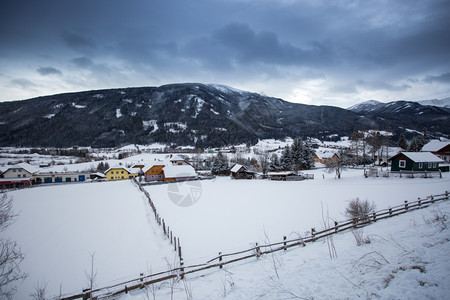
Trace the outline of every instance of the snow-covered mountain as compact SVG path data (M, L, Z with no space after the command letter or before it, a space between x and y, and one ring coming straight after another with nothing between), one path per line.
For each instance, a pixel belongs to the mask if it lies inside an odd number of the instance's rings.
M450 109L450 97L446 98L438 100L438 99L429 100L417 101L422 105L434 106L448 108Z
M161 143L174 146L187 145L202 147L216 147L244 143L255 143L260 139L306 136L322 138L331 134L349 135L356 129L377 127L384 130L388 123L390 128L398 133L403 128L422 131L425 126L430 134L445 135L450 134L450 113L449 109L430 106L423 106L416 102L394 102L385 104L373 101L354 107L350 110L329 106L316 106L288 102L281 99L235 89L224 85L192 83L166 85L158 87L148 87L98 90L47 96L26 100L0 103L0 144L6 146L42 146L65 147L75 146L112 147L128 144L142 144Z
M363 102L350 107L347 109L349 110L360 113L363 112L365 113L373 111L380 107L384 105L385 104L381 102L376 100L370 100Z

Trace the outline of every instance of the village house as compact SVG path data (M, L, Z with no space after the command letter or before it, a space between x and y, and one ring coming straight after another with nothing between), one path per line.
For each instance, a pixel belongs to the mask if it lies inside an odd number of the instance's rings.
M435 155L442 159L445 163L450 163L450 142L444 142L437 140L432 140L426 144L422 147L421 152L430 152Z
M174 166L190 165L186 160L177 155L172 155L171 153L169 160L170 164L172 164Z
M412 171L416 172L435 171L439 171L439 164L443 162L443 160L430 152L401 152L388 159L391 161L391 171L397 172L398 171Z
M118 165L110 168L106 171L105 172L107 179L111 181L118 180L131 179L136 177L139 175L140 169L136 168L131 168L131 169L124 167L120 165Z
M314 159L316 163L320 163L325 165L329 163L332 159L334 162L338 162L339 160L339 156L335 153L319 153L314 152Z
M230 174L231 178L236 179L253 179L255 176L254 172L248 171L246 167L242 165L238 164L235 164L230 170Z
M37 172L39 169L27 163L20 163L22 164L11 165L4 167L0 173L0 189L8 189L23 188L28 187L32 185L34 179L33 174Z
M152 181L163 181L163 173L162 171L165 166L165 164L154 164L143 168L143 170L145 181L149 182Z
M193 167L188 164L186 165L170 165L170 164L165 166L162 170L163 177L163 181L167 182L174 181L180 181L193 180L198 178L198 176Z
M39 171L39 169L27 163L22 163L20 164L19 164L7 166L2 174L3 179L4 178L29 178L33 177L33 174Z

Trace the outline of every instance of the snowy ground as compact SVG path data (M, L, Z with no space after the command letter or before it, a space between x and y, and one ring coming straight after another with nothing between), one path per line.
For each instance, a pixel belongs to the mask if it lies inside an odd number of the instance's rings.
M119 279L123 281L131 277L137 277L140 272L148 272L147 266L157 270L167 266L164 257L173 257L173 251L168 242L162 238L161 230L155 222L151 211L142 194L131 181L116 182L73 184L37 187L15 191L10 193L14 200L14 210L20 214L15 223L1 234L18 242L26 256L20 268L30 275L19 288L15 299L28 299L36 284L47 284L48 295L58 295L61 285L63 293L78 293L87 286L86 273L90 268L90 254L95 253L94 264L97 271L97 284L102 285Z
M375 223L362 229L364 236L370 243L357 246L352 232L341 233L332 238L337 256L331 259L326 240L320 240L303 248L293 248L287 251L263 256L258 260L250 259L242 263L227 265L222 269L212 270L207 273L187 275L185 280L177 282L172 285L166 282L157 285L154 290L146 289L123 295L119 300L155 299L161 299L339 299L448 299L450 288L448 281L450 274L450 258L448 254L450 249L450 201Z
M19 289L16 299L27 299L37 282L48 282L48 295L57 295L61 284L63 293L78 292L87 286L85 273L90 267L90 253L95 253L95 265L98 273L97 282L98 286L135 277L141 272L147 273L165 270L174 257L172 249L154 220L151 211L141 192L129 181L92 183L43 186L11 192L15 209L20 215L16 222L1 236L10 236L19 243L27 256L21 268L30 275ZM322 210L334 220L346 219L343 214L346 202L357 197L375 202L379 210L432 194L440 193L450 189L450 174L444 173L442 178L417 179L383 178L363 178L363 170L350 170L343 173L340 181L322 170L313 170L316 179L298 182L279 182L264 180L235 180L220 178L193 183L182 183L146 187L162 217L180 239L186 265L198 262L202 263L221 252L247 249L257 242L279 242L284 234L293 238L302 235L312 227L321 228ZM354 242L352 235L339 235L335 240L338 258L330 261L326 244L319 243L306 247L304 251L289 251L293 256L280 256L280 280L277 284L285 285L296 293L301 292L304 297L320 299L366 296L366 291L389 298L398 298L398 294L385 294L389 289L379 288L385 277L394 276L390 289L400 289L401 282L410 280L409 274L421 273L412 267L414 256L422 259L428 274L422 280L436 296L446 290L441 280L433 277L449 271L448 257L439 268L429 255L437 253L445 256L449 249L441 233L421 230L419 244L424 245L427 235L435 234L440 239L428 241L433 246L416 255L413 239L402 239L412 227L415 235L423 222L422 211L417 211L414 222L409 219L396 224L402 217L379 223L382 229L371 232L373 227L365 229L366 234L373 234L373 243L356 248L353 254ZM286 298L284 294L269 285L272 258L263 258L259 262L227 267L228 273L214 271L210 276L191 279L196 299L220 298L222 284L231 298ZM372 267L356 267L350 262L375 249L381 250L388 262L379 271ZM192 193L193 205L186 207L176 206L172 200ZM323 284L324 278L330 278L336 290L342 286L342 292L333 297L334 293ZM394 238L401 248L383 232L391 227L401 230ZM177 287L177 298L186 298L181 282ZM168 298L168 291L164 288L159 292L163 299ZM448 206L443 206L442 211L448 215ZM405 265L406 271L393 271ZM316 277L305 279L312 272ZM228 287L229 282L235 283Z
M362 200L373 201L379 209L402 204L404 200L414 201L419 197L441 193L450 189L450 175L445 173L443 178L416 179L392 178L364 178L362 170L350 170L344 173L340 180L334 179L334 174L325 173L322 169L307 172L314 173L316 179L297 182L286 182L263 180L233 180L227 177L203 181L199 183L180 183L146 187L161 215L176 235L180 237L186 264L201 262L216 256L220 252L227 253L250 248L255 242L264 243L268 239L272 242L280 242L284 235L293 238L303 235L313 227L319 230L322 226L322 212L333 220L345 220L344 212L347 202L358 197ZM197 197L198 201L187 207L176 206L171 200L174 192L183 195L191 193L193 198Z

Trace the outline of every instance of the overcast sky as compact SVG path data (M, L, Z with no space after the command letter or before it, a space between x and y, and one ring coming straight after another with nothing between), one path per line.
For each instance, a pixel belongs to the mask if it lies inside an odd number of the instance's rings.
M419 100L450 97L450 0L333 1L325 0L103 0L32 0L1 0L0 5L0 101L17 100L51 94L94 89L151 86L183 82L219 83L300 103L347 107L358 102L374 99L385 102L399 99Z

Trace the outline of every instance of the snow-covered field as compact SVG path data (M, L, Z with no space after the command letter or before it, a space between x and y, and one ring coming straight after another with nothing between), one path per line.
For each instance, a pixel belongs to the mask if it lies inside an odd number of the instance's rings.
M183 281L176 282L173 286L167 282L156 285L155 290L147 289L136 291L121 296L119 300L137 300L158 299L380 299L448 299L450 288L448 281L450 273L450 258L448 254L450 249L450 202L447 201L403 215L377 222L362 229L362 235L371 242L357 247L352 231L333 236L334 248L337 256L331 259L326 241L320 240L305 247L293 248L285 252L277 252L263 256L257 260L252 258L241 263L227 265L222 269L210 271L206 274L188 274Z
M119 282L138 276L142 272L147 273L165 270L176 255L154 219L150 208L142 194L131 181L44 186L10 192L14 199L14 208L19 214L17 221L2 234L16 240L26 256L21 268L30 275L19 288L16 299L27 299L37 283L46 283L49 296L58 295L61 285L63 294L80 291L87 287L86 274L90 267L90 254L94 252L98 286ZM362 169L344 171L340 180L321 169L306 172L315 174L315 179L298 182L280 182L265 180L233 180L224 177L192 183L178 183L145 187L149 192L159 212L181 242L185 264L202 263L222 252L247 249L257 242L279 242L284 234L291 238L303 235L313 227L322 229L322 212L334 220L345 220L344 209L348 201L357 197L374 202L381 209L425 196L450 190L450 174L443 172L443 178L364 178ZM334 237L338 257L330 261L327 245L321 242L275 257L280 279L276 277L272 256L263 257L259 261L227 266L226 272L214 270L204 277L188 277L196 299L221 298L224 293L231 299L256 298L276 299L293 297L291 292L299 297L320 299L369 298L421 298L429 292L432 298L441 298L450 288L444 283L450 274L450 267L448 255L450 238L447 230L439 231L436 226L427 224L425 212L432 214L431 208L377 223L364 229L365 234L371 236L371 244L356 247L351 232ZM172 202L174 196L189 195L195 200L191 206L181 207ZM157 292L161 299L170 298L170 289L165 282ZM186 298L182 281L176 288L176 298ZM449 204L439 204L442 215L450 215ZM136 299L146 299L144 294L133 294ZM420 272L423 265L427 272ZM129 295L125 295L120 299L128 299Z
M15 223L2 233L2 236L9 236L19 244L26 256L20 268L30 275L19 288L15 299L28 299L36 284L47 284L48 295L58 295L61 287L63 293L80 293L81 289L87 287L86 272L90 272L91 254L95 253L94 264L97 271L97 284L102 285L117 280L123 281L129 278L138 276L141 271L147 273L150 266L154 271L166 267L165 257L172 258L174 251L162 237L161 231L154 220L152 212L142 194L131 181L75 184L36 187L10 192L14 202L14 209L19 215Z
M303 235L313 227L317 229L322 228L322 212L333 220L341 221L347 219L344 215L345 207L349 200L357 198L374 202L379 210L401 204L406 200L413 201L428 195L442 193L450 189L450 178L447 173L441 178L418 179L390 178L364 178L362 170L349 170L343 174L343 178L339 180L334 179L334 174L325 173L322 169L307 172L314 173L316 179L296 182L286 182L263 180L233 180L227 177L219 177L214 180L208 180L197 183L176 183L168 185L146 186L160 214L176 235L180 237L186 264L201 262L214 257L220 252L226 253L249 248L256 242L263 243L268 239L272 242L280 242L284 235L293 238ZM191 206L185 207L175 205L171 200L174 191L181 195L192 193L192 198L197 197L198 201Z

